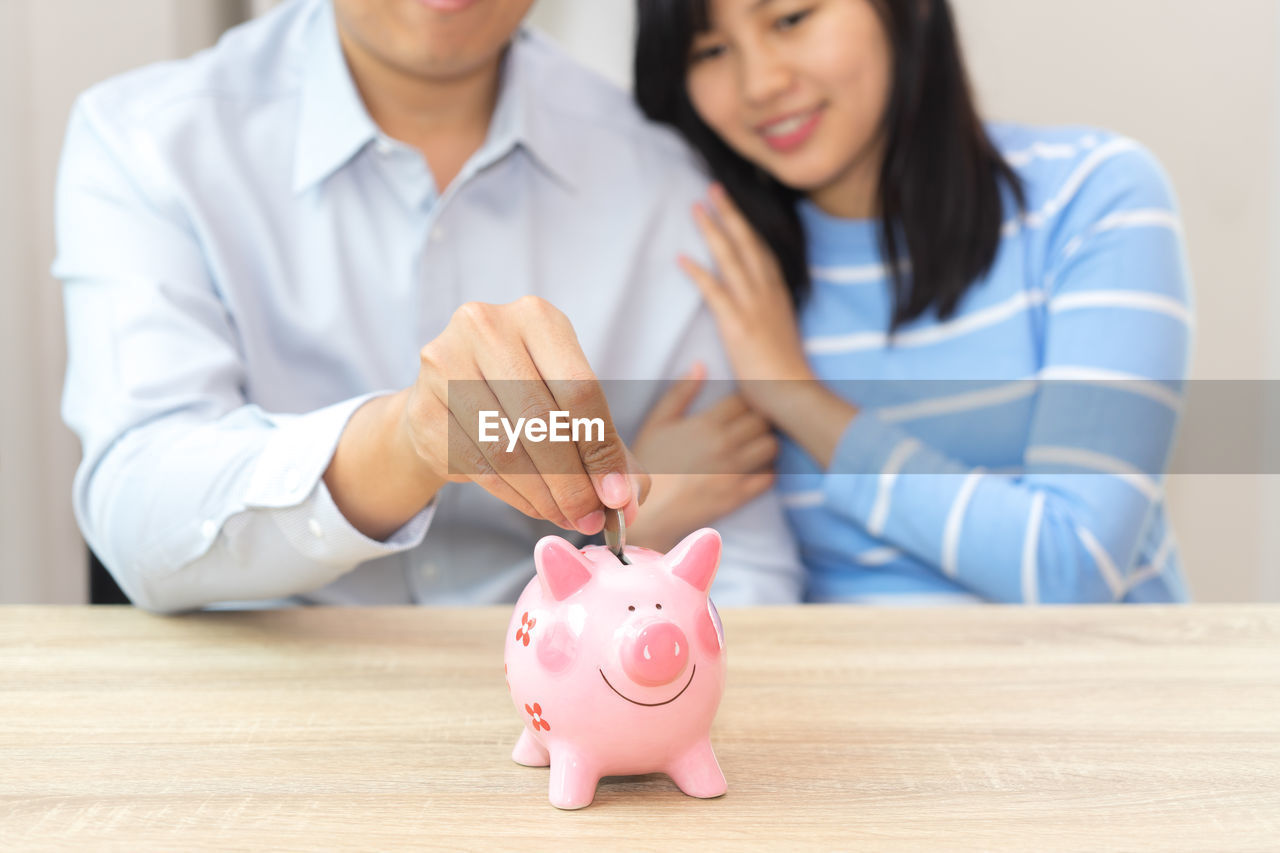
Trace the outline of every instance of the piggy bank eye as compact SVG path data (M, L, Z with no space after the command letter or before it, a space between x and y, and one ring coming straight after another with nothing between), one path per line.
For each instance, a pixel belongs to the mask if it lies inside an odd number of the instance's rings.
M658 603L654 606L656 606L656 609L660 610L663 608L662 607L661 603Z
M636 609L634 605L629 605L628 609L629 611L633 611Z

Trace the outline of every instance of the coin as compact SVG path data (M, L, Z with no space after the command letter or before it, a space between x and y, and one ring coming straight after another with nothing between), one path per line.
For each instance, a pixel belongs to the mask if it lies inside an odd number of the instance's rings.
M607 546L624 565L630 565L631 561L626 556L624 552L626 541L626 530L623 509L606 509L606 520L604 530L604 538Z

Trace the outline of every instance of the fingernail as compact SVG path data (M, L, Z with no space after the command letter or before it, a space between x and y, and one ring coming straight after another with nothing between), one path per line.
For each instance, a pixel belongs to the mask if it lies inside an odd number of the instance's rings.
M612 472L604 477L601 483L602 496L605 503L611 507L619 507L629 499L630 493L626 478L618 472Z
M603 528L605 519L603 510L595 510L577 521L574 526L579 532L590 535L597 533Z

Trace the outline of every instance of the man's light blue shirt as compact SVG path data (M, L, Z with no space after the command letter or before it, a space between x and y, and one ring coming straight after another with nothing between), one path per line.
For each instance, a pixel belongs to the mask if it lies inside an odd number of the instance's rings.
M730 375L712 320L674 262L678 254L704 255L688 209L705 191L704 179L677 140L642 120L626 95L572 63L535 34L519 33L505 56L499 96L486 141L442 193L417 150L385 136L369 117L347 68L328 1L298 0L227 34L216 47L185 61L150 66L101 84L79 98L71 119L58 182L56 275L65 283L69 357L63 416L82 439L84 455L74 486L74 508L86 538L136 603L161 612L260 598L337 604L510 602L532 575L532 546L552 525L533 521L471 485L447 485L430 506L384 542L363 537L341 515L321 479L348 418L370 395L409 386L416 377L421 346L438 336L463 302L506 303L536 293L566 313L597 376L608 379L671 379L702 359L713 377ZM772 492L720 522L726 551L714 595L723 604L796 600L802 584L796 553ZM621 435L633 437L651 399L610 400Z

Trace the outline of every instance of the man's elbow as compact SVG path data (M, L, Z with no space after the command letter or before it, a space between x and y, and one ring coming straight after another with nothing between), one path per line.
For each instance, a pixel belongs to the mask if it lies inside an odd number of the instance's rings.
M158 615L174 615L195 609L180 599L180 593L172 579L148 573L135 555L112 552L107 556L103 556L106 551L95 550L95 554L132 605L142 610Z
M75 505L77 522L82 535L91 550L132 604L140 609L160 615L171 615L189 610L193 607L180 600L175 572L160 571L148 561L147 555L156 552L145 532L127 516L110 510L115 501L94 500L94 484L91 480L77 490Z

